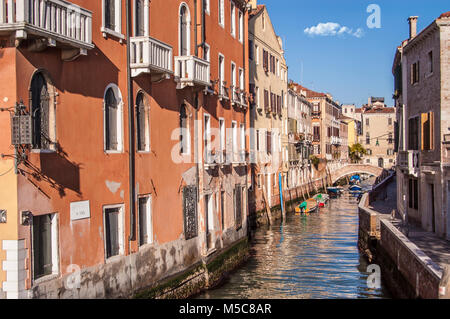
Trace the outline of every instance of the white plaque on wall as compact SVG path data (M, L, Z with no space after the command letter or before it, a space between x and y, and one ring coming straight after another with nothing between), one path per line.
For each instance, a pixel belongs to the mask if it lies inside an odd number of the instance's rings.
M70 214L71 220L78 220L90 218L90 205L89 201L82 201L80 202L74 202L70 203Z

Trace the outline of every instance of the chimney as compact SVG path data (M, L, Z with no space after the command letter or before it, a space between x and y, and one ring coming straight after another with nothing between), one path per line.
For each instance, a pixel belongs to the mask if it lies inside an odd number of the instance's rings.
M250 0L249 3L250 1L251 8L252 10L257 8L257 0Z
M417 24L418 16L412 16L408 18L410 29L410 40L414 38L417 34Z

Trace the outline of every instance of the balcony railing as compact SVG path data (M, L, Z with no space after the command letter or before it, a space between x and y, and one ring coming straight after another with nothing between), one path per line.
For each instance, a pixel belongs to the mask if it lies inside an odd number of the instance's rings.
M228 100L230 99L229 94L229 90L226 86L226 82L224 81L220 84L219 85L219 99L220 101L224 100Z
M48 39L48 46L56 46L61 43L68 47L80 49L81 54L86 54L87 49L92 49L94 46L92 42L92 13L89 11L76 5L64 0L0 0L0 31L3 33L8 32L15 33L16 38L21 39L44 38Z
M231 100L232 105L240 105L241 103L241 95L240 97L239 89L234 86L231 86L232 97Z
M175 58L175 73L176 79L179 84L178 89L182 89L188 86L203 86L205 87L210 85L210 63L194 56L179 56Z
M173 74L172 61L172 53L173 51L171 46L153 38L143 36L145 37L131 37L131 61L130 65L133 77L135 77L142 73L155 74Z
M420 155L420 151L410 150L408 151L399 151L398 156L398 163L399 167L407 171L408 174L417 177L419 172L420 163L419 161Z

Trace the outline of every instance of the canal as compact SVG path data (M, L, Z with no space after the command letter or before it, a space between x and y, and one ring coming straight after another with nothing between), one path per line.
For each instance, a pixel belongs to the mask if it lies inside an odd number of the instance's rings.
M367 272L368 262L358 250L358 212L356 199L345 193L341 198L331 200L319 213L304 217L288 214L287 221L281 224L263 227L257 230L252 241L250 251L251 257L245 265L233 273L221 287L208 291L196 297L202 299L226 299L230 298L239 299L322 299L343 298L347 299L372 298L389 298L389 294L382 283L381 289L369 289L367 285Z

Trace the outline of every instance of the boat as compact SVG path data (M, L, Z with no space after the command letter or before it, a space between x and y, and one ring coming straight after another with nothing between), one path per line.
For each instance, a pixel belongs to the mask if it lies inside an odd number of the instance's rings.
M343 193L343 189L340 187L328 187L327 190L330 195L334 196L338 196L342 194Z
M362 187L357 185L353 185L349 187L349 190L353 192L357 192L355 191L359 192L362 191Z
M350 183L356 185L360 184L361 183L361 179L359 175L353 175L350 179Z
M330 197L329 196L328 194L317 194L312 198L316 200L319 206L320 207L324 207L327 202L328 202Z
M311 198L303 202L298 206L295 209L295 211L297 215L304 214L308 215L317 211L318 209L318 203L315 199Z

